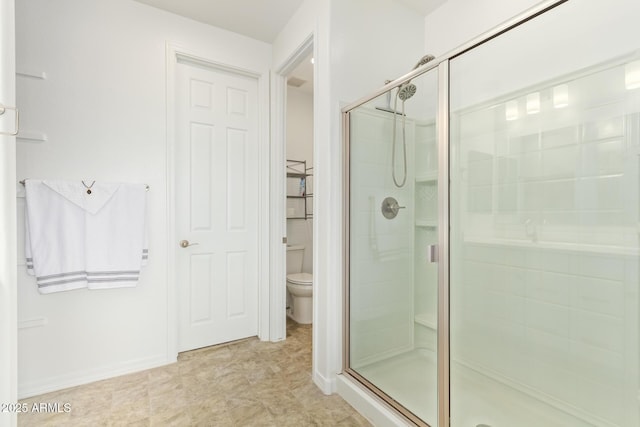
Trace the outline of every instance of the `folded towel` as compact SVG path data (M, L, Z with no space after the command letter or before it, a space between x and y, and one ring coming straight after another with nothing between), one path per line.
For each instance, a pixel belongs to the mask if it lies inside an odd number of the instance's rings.
M148 256L145 228L145 185L139 184L92 183L90 194L83 182L26 180L26 232L25 247L28 271L36 276L39 292L48 293L87 287L92 289L136 286L139 277L141 266L146 264Z

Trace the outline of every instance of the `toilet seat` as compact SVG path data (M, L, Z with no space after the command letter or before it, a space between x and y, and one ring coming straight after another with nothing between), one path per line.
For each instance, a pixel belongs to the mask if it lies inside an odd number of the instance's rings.
M312 274L308 273L294 273L287 275L286 280L290 283L298 285L311 286L313 282L313 278Z

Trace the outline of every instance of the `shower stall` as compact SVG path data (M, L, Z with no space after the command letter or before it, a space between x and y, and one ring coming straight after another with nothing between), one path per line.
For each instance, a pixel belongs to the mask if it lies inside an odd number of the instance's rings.
M345 153L345 267L344 376L415 425L466 427L569 427L578 426L633 427L640 425L640 319L638 315L640 279L640 41L637 25L640 9L636 1L584 2L571 0L546 2L443 57L422 59L413 71L343 109Z

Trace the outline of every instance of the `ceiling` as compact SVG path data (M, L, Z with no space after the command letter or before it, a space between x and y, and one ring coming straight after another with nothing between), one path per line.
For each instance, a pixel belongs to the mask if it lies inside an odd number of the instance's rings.
M433 11L446 2L446 0L394 0L399 3L400 3L413 10L419 14L425 16Z
M241 34L269 43L273 42L281 30L305 0L165 0L136 0L136 1L198 21ZM421 15L426 15L444 3L447 0L394 0Z
M313 55L310 55L302 60L296 67L287 77L288 85L304 92L313 94L314 84L313 86L314 67L311 61Z
M273 42L282 29L305 0L198 0L135 0L172 13L269 43ZM310 62L311 56L300 63L296 69L288 76L298 79L296 88L309 93L313 93L313 66ZM447 0L394 0L420 15L425 16L443 4Z
M281 30L300 6L304 0L194 0L136 0L138 1L185 17L257 39L268 43L272 43Z

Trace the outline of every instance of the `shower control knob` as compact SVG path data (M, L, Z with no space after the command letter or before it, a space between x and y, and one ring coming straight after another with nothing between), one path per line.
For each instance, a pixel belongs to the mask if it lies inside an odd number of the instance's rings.
M392 197L388 197L383 200L381 207L381 210L384 217L388 219L392 219L396 217L400 209L407 208L404 206L400 206L396 199Z

